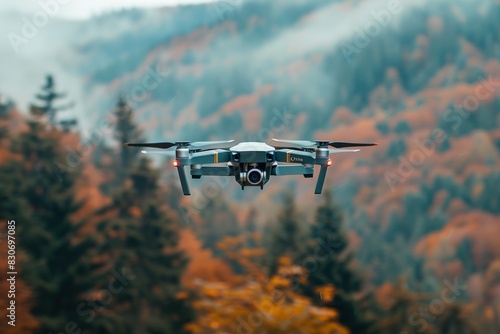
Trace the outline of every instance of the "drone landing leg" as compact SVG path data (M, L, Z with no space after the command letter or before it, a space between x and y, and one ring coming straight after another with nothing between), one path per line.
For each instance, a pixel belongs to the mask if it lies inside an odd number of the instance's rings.
M325 179L328 166L324 165L322 165L320 171L317 181L314 194L321 194L323 186Z
M190 188L187 179L186 173L183 165L179 165L177 168L184 196L185 195L190 195Z

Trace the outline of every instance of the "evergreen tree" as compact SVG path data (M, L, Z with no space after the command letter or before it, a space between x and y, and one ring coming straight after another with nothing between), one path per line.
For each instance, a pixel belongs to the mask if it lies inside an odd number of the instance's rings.
M103 220L97 225L107 238L102 246L101 252L107 255L114 268L125 268L133 278L129 286L116 296L113 306L122 318L121 323L125 328L123 333L183 333L183 325L192 320L192 313L187 301L189 294L181 289L181 277L188 260L177 247L179 238L178 227L162 201L162 193L158 182L159 172L151 167L150 161L145 158L141 158L131 172L129 178L124 187L114 194L112 203L98 212L112 217Z
M0 118L3 118L8 116L9 109L12 105L12 104L5 100L4 96L0 93Z
M120 153L119 165L116 166L118 172L118 176L116 181L118 185L122 184L131 168L134 160L140 151L138 148L130 147L124 147L123 144L129 142L140 141L141 137L141 133L134 122L133 115L134 114L133 110L129 105L124 96L120 95L113 113L115 118L115 140L119 143Z
M43 125L37 122L28 122L29 130L13 140L11 150L21 156L22 160L13 160L2 167L3 179L7 174L15 187L11 188L10 197L19 199L5 204L8 211L15 212L23 211L17 224L17 233L22 236L18 244L28 257L27 261L23 263L20 272L33 293L33 302L32 312L41 325L36 333L60 332L65 330L70 322L72 327L97 333L104 322L100 321L85 323L77 311L79 305L87 302L84 297L99 281L102 277L99 273L103 265L96 258L96 241L81 231L88 223L84 220L77 221L73 217L85 202L76 200L76 183L80 173L77 167L58 182L53 168L54 162L64 158L59 149L60 145L58 139L59 132L55 131L49 132L45 131ZM105 321L107 317L100 319Z
M238 225L238 221L228 202L224 196L219 196L215 197L211 196L206 196L202 193L202 200L199 201L203 205L200 211L200 219L194 226L194 230L197 236L202 242L204 247L210 249L216 257L224 254L217 248L217 244L226 237L231 237L240 235L241 232Z
M258 233L257 220L256 222L257 216L257 212L256 208L252 206L249 210L249 211L246 218L244 229L246 234L247 234L246 239L246 246L250 248L254 248L258 247Z
M303 231L301 226L302 220L300 219L298 210L296 206L295 199L292 193L288 192L285 195L283 202L283 207L280 212L271 233L269 248L270 262L270 273L271 275L275 274L278 267L278 261L280 257L289 257L295 264L299 258L302 249Z
M69 104L62 106L56 106L56 101L65 98L67 94L63 93L57 92L54 79L52 75L46 75L46 83L41 88L43 91L35 96L40 102L39 106L36 104L31 106L31 113L36 116L46 116L51 128L56 128L57 125L61 125L63 130L67 131L78 123L75 119L72 119L57 121L57 114L61 111L69 110L73 106Z
M324 195L325 202L317 208L314 222L311 227L310 238L306 244L306 250L303 256L303 263L314 262L315 266L304 265L304 269L308 271L307 282L301 287L305 295L313 298L316 303L323 304L339 311L340 315L339 321L354 333L366 333L370 325L362 316L356 306L356 294L362 291L362 281L360 275L352 268L353 254L347 250L348 244L348 239L343 229L343 217L339 208L333 204L331 192L326 191ZM325 286L333 286L336 296L330 301L323 301L318 289ZM315 259L310 261L306 259Z

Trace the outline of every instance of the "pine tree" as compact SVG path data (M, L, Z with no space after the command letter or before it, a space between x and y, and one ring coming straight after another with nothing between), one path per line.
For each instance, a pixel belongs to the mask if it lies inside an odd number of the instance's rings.
M53 129L58 125L61 125L64 131L69 131L69 129L77 124L77 119L57 120L57 114L61 111L69 110L73 106L69 104L62 106L56 106L56 101L65 98L67 94L63 93L57 92L55 85L55 81L52 75L46 75L46 83L41 88L43 91L35 96L40 101L40 105L31 105L31 113L36 116L42 116L46 117L50 125Z
M224 253L217 248L217 244L226 237L231 237L238 236L241 232L238 225L238 221L227 200L224 196L219 196L215 197L202 194L203 198L199 202L203 204L200 211L200 221L195 224L193 228L197 236L203 242L203 247L211 250L215 256L220 256Z
M249 210L246 219L244 229L245 229L246 237L246 246L250 248L255 248L259 246L259 241L258 243L259 236L257 224L257 212L256 208L252 206Z
M278 261L280 257L286 257L295 263L301 253L302 247L301 243L304 235L301 224L302 224L298 210L296 206L295 199L292 193L289 192L285 194L283 202L283 207L280 212L272 230L269 244L270 266L270 274L274 275L278 267Z
M18 164L10 162L0 165L0 212L5 220L0 222L0 250L3 254L7 254L8 248L7 236L8 226L14 226L16 234L11 237L19 239L19 228L17 225L22 224L33 219L26 199L20 196L15 196L18 186L17 182L21 176ZM31 333L39 326L38 322L31 311L33 297L30 289L26 286L25 281L18 276L16 280L16 326L14 327L7 323L12 320L8 318L0 324L0 333ZM20 255L18 250L14 270L8 268L7 257L4 261L0 261L0 269L2 272L17 271L24 266L26 259L24 256ZM0 290L5 291L6 295L10 288L10 283L4 279L0 283ZM12 139L6 131L5 135L7 139ZM5 145L5 141L1 140L0 145ZM15 222L8 224L7 222L12 220ZM6 300L2 295L2 301ZM18 241L15 245L19 245Z
M22 235L18 245L29 257L22 265L20 271L23 278L32 290L34 303L31 311L41 325L36 333L60 332L64 331L68 323L77 328L97 332L101 322L85 323L77 311L79 305L87 302L84 297L101 278L99 271L103 266L96 259L95 240L82 232L82 228L86 225L86 221L76 221L73 217L85 202L75 200L75 184L80 173L77 167L58 182L53 167L54 162L64 158L59 149L58 132L45 132L43 125L37 122L28 122L29 130L13 140L12 149L21 159L12 161L2 167L4 173L8 174L15 185L10 196L24 199L24 202L7 204L10 210L23 211L22 219L17 223L18 235Z
M122 318L121 324L127 329L122 333L182 333L184 324L192 320L192 312L187 300L189 294L181 287L181 277L188 260L177 247L179 238L178 227L162 201L161 190L158 183L158 171L152 168L148 159L141 158L131 172L129 178L124 187L115 194L110 205L100 210L100 214L111 215L111 218L104 219L97 225L106 237L102 245L101 252L107 255L114 268L125 268L133 278L129 286L116 296L114 303L115 312L121 313Z
M8 116L9 108L12 107L12 104L5 100L4 96L0 93L0 118L4 118Z
M133 117L134 111L129 105L124 96L120 94L114 111L115 121L115 138L119 145L120 153L119 165L116 166L118 172L118 176L116 182L120 185L122 184L131 168L134 160L139 153L139 149L131 147L124 147L123 144L127 142L140 141L141 137L141 133L134 121Z
M323 304L338 310L340 314L339 321L355 333L366 333L370 324L364 319L357 308L356 301L356 294L362 291L362 280L359 274L352 268L353 254L348 251L348 239L343 229L343 217L340 209L333 204L331 192L327 191L324 195L325 202L317 208L314 222L311 227L310 239L307 243L303 264L310 261L312 265L304 265L304 269L309 272L307 282L302 287L304 294L313 298L316 303ZM329 301L322 300L322 296L318 293L318 289L325 286L332 286L335 291L335 297Z

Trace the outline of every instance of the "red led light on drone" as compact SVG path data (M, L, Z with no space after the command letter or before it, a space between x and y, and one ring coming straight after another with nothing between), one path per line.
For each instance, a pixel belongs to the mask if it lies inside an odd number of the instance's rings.
M179 165L179 162L176 160L173 161L173 166L176 167L180 166Z
M332 162L329 158L326 163L327 166L331 166L332 164Z

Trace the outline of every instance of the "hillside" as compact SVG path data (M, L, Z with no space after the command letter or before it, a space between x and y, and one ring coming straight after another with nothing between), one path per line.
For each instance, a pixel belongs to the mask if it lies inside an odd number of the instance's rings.
M335 155L325 183L344 216L357 268L362 268L364 282L381 293L403 276L412 288L434 293L446 282L457 280L468 288L460 299L492 321L500 300L498 274L500 249L496 240L500 226L500 2L491 0L423 1L246 0L225 7L215 4L169 7L153 10L132 10L112 13L80 23L65 22L67 29L86 31L78 40L51 33L43 38L58 39L65 51L52 57L69 82L77 82L80 140L85 141L95 130L104 132L103 143L116 150L120 147L103 123L112 116L118 94L123 94L134 111L134 118L144 138L151 141L176 140L208 140L265 141L271 144L271 138L296 139L317 139L379 143L375 148L363 148L360 153ZM211 280L237 281L239 267L219 254L215 242L202 248L199 240L216 233L235 238L247 224L249 212L254 212L258 231L266 237L275 225L285 191L292 192L302 219L310 223L323 196L313 196L314 180L299 178L273 178L264 188L241 191L237 183L210 179L190 180L194 196L181 199L172 180L173 168L162 162L164 184L170 188L168 206L193 209L194 223L180 233L186 253L193 257L187 276L205 275ZM89 181L81 185L80 194L95 197L88 205L93 211L111 195L99 193L98 188L114 176L114 154L97 145L87 157L84 173ZM216 195L205 193L215 185ZM194 285L193 280L183 277L187 285Z
M150 141L171 138L257 140L269 141L273 137L312 139L316 138L379 142L379 148L363 150L362 154L338 156L327 179L349 217L349 222L362 239L376 230L382 240L396 238L393 233L413 242L441 228L456 217L475 210L497 215L499 208L493 185L498 179L500 138L498 111L500 104L500 54L498 20L499 6L492 1L425 2L406 3L394 7L386 22L375 20L383 13L390 13L386 3L378 1L344 2L318 0L314 1L275 1L271 3L257 0L244 2L217 18L208 14L213 6L191 6L157 12L155 22L182 17L182 25L164 33L151 24L143 28L140 13L132 13L139 23L133 35L112 36L81 42L77 50L92 107L89 116L95 120L104 116L109 105L108 97L124 92L136 109L141 125ZM223 191L234 193L242 206L249 201L267 211L284 187L292 187L305 210L311 201L312 183L300 179L289 185L272 180L265 192L239 192L236 185L224 185ZM157 83L149 89L142 84L152 72ZM375 256L368 245L362 241L360 247ZM425 216L415 217L414 212L424 212ZM374 37L368 35L371 24ZM380 242L375 238L369 244Z

